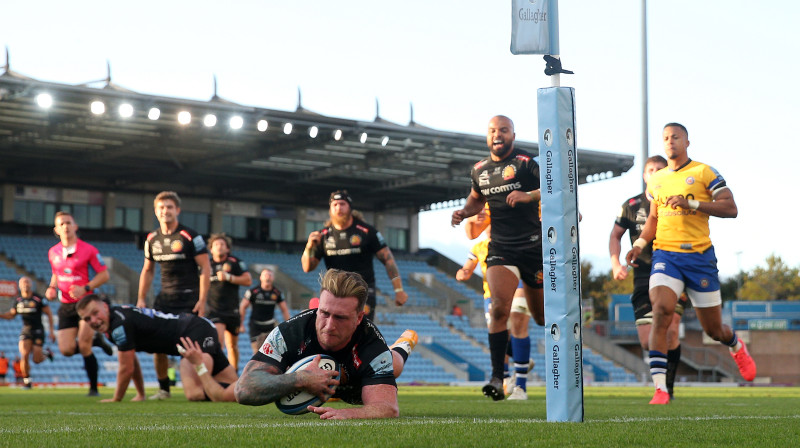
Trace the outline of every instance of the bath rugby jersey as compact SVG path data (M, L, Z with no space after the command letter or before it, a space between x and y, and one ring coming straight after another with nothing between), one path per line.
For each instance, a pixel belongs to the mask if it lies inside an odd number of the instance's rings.
M483 282L484 298L490 298L491 296L487 280L486 279L486 273L487 267L486 260L488 252L488 245L490 240L487 238L475 244L472 248L468 258L472 260L477 260L483 275Z
M351 227L338 231L332 224L320 231L322 236L321 243L314 246L311 255L318 259L323 259L327 269L337 269L359 273L367 284L371 287L375 288L375 278L373 266L373 256L387 245L381 234L372 226L354 217Z
M203 237L193 230L180 224L172 234L164 235L160 228L148 234L144 247L144 258L159 263L161 270L161 284L162 292L170 294L189 292L199 292L199 269L194 257L198 255L209 253Z
M711 246L709 223L709 215L695 210L669 207L665 205L669 197L678 195L703 202L711 202L714 196L724 189L728 188L724 179L714 168L699 162L690 160L686 164L674 171L667 168L662 169L653 174L649 180L647 190L648 198L658 206L658 221L654 248L674 252L703 252Z
M516 148L503 161L493 161L490 156L475 164L471 171L472 189L484 196L488 202L492 221L492 239L496 244L513 245L532 243L541 244L541 223L539 219L539 201L518 204L514 208L506 203L507 196L513 191L518 190L524 193L540 188L539 166L532 155Z
M210 256L211 274L207 302L208 310L216 313L222 316L234 316L239 314L239 285L226 281L218 281L217 272L222 271L235 276L243 275L248 270L245 262L229 254L224 260L217 262Z

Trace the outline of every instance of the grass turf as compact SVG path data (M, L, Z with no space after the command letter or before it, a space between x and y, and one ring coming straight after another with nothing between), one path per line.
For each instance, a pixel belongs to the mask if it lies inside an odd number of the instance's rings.
M742 387L677 387L677 400L666 406L651 406L647 404L652 394L650 387L587 387L584 391L585 420L581 423L547 423L544 388L531 388L527 402L494 402L482 396L478 387L401 386L399 395L401 418L366 421L320 421L316 415L285 416L272 405L251 407L230 403L187 403L179 389L173 389L173 398L168 401L136 403L99 403L97 398L86 397L84 389L0 389L0 446L21 447L110 446L230 447L243 446L293 447L300 446L329 447L389 447L562 446L778 447L800 447L800 388ZM112 389L101 389L102 397L109 397ZM330 406L348 406L341 402Z

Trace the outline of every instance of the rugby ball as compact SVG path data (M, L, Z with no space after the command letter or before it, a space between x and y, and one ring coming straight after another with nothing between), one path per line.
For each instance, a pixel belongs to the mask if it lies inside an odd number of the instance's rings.
M301 390L281 398L275 402L278 409L285 414L296 415L307 413L307 406L318 406L327 401L328 397L324 400L303 390ZM322 354L318 366L321 369L340 372L335 378L339 380L341 376L338 363L329 355ZM289 368L286 373L290 373L306 369L312 365L312 362L317 355L310 355L298 361Z

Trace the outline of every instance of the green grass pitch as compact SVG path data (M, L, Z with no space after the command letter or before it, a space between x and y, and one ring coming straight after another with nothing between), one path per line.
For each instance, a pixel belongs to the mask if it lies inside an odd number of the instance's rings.
M500 446L589 447L667 446L672 447L800 447L800 388L762 387L676 387L676 401L666 406L651 406L647 404L652 395L650 387L586 387L585 392L585 421L581 423L547 422L544 387L531 388L527 402L493 402L481 395L478 387L401 386L399 391L401 418L369 421L320 421L316 415L285 416L272 405L251 407L230 403L187 403L179 389L173 389L173 398L164 402L122 403L99 403L98 399L86 397L83 389L33 389L0 388L0 446L17 447L206 447L226 448L243 446L282 447L494 447ZM110 397L112 389L102 388L101 395ZM330 406L348 406L341 402Z

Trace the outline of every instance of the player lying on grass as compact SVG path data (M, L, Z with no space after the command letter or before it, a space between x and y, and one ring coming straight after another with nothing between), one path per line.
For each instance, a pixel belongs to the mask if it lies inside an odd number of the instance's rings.
M262 405L274 402L292 393L303 390L324 399L331 395L348 403L364 405L359 407L337 409L323 406L308 406L309 411L314 412L324 419L383 418L399 416L395 378L402 372L406 359L417 342L417 333L407 329L390 350L377 327L365 315L364 305L367 299L367 285L358 273L330 269L322 276L319 308L305 311L282 323L270 333L264 343L247 364L235 388L236 399L239 403L249 405ZM317 354L331 355L340 365L341 381L334 379L340 373L315 367L286 374L287 369L300 359Z
M183 340L185 350L202 350L202 363L194 365L186 358L181 360L180 371L186 398L193 401L201 401L207 399L200 376L210 375L217 383L228 384L235 383L237 378L235 371L228 361L220 345L215 326L207 319L186 313L180 315L166 314L147 308L112 305L105 298L92 294L82 298L77 306L77 311L81 319L86 322L96 331L106 333L112 342L117 345L119 363L115 393L111 399L101 400L105 402L121 401L124 397L130 381L133 380L137 392L132 401L141 401L145 400L144 383L140 365L136 356L137 351L179 356L178 348ZM193 340L197 345L187 343Z

